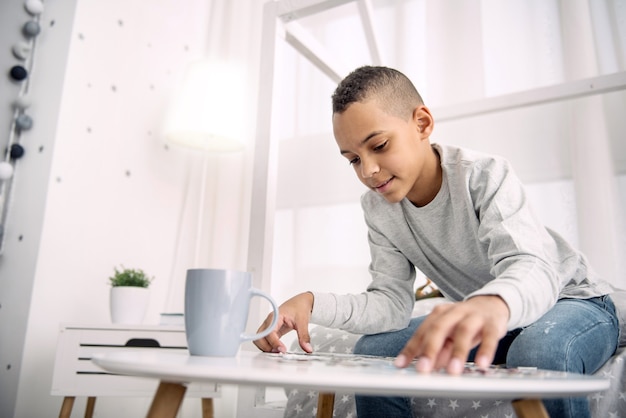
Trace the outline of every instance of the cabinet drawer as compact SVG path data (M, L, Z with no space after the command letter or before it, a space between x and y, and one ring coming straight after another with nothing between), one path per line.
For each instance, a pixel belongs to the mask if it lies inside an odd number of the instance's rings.
M89 346L96 347L100 346L111 347L155 347L183 349L187 348L186 338L184 330L175 331L129 330L98 330L88 329L86 330L76 330L79 334L78 342L81 347ZM67 330L71 332L75 330Z

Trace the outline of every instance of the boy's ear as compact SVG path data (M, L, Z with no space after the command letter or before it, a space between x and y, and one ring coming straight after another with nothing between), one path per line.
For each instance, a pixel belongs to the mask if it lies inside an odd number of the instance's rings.
M422 105L414 109L413 114L413 120L418 130L420 137L425 138L429 138L433 130L434 126L434 120L429 110L426 106Z

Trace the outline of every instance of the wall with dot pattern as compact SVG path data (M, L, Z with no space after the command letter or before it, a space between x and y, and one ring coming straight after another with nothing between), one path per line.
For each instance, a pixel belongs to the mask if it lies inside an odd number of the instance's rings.
M211 1L191 0L182 5L175 0L139 1L58 0L45 2L36 63L32 77L32 113L36 126L22 139L27 152L17 168L14 198L11 206L6 251L0 259L0 351L2 390L1 416L10 416L14 406L16 416L45 416L57 414L63 399L49 396L59 323L110 323L108 278L116 265L142 269L154 277L145 324L158 324L160 312L180 308L183 301L168 299L170 277L183 275L192 258L197 217L199 180L203 156L190 150L170 147L161 139L161 128L173 93L189 63L207 55ZM10 6L5 1L0 7L0 47L9 52L12 38L27 17L20 2ZM149 399L101 399L96 409L100 416L139 416L146 411ZM209 190L219 181L217 166L232 158L237 165L242 157L208 157ZM0 105L0 128L4 130L10 122L4 93ZM182 416L197 416L200 410L195 403L183 407ZM82 416L85 400L77 399L72 416ZM16 88L2 79L0 89L9 96ZM5 56L0 58L3 69L13 65ZM241 181L240 176L233 172L232 178ZM207 195L208 200L216 198L216 193Z

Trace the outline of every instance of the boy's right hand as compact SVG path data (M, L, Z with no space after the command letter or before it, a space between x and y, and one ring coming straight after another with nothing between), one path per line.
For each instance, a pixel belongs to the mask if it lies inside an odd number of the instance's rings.
M264 338L254 341L254 344L261 350L265 352L286 352L287 349L280 339L284 335L293 330L297 331L299 346L306 352L310 353L313 351L310 342L308 327L314 302L314 298L312 292L305 292L295 296L283 303L279 308L279 316L275 330ZM273 314L271 312L256 332L260 332L268 327L272 323Z

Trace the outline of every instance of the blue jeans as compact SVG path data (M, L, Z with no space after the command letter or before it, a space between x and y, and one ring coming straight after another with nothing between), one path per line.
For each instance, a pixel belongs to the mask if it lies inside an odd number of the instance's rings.
M619 326L613 303L608 295L585 300L571 299L560 299L554 307L541 318L531 325L508 332L500 341L493 364L504 364L508 367L528 366L544 369L587 374L591 374L598 370L614 353L618 345ZM426 317L412 319L407 328L393 332L363 336L357 342L354 349L355 354L361 354L396 357ZM412 417L410 398L361 396L356 395L357 414L359 418L377 417L398 418ZM550 417L569 417L578 418L591 417L587 397L561 399L547 399L543 402ZM468 361L473 361L476 349L469 354Z

